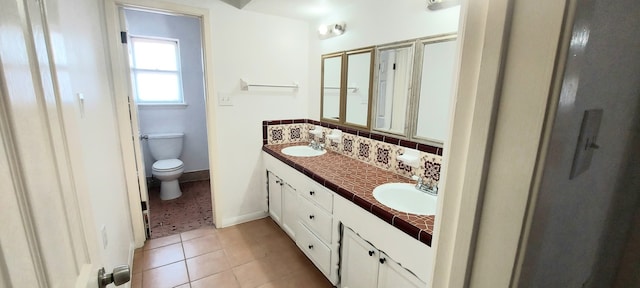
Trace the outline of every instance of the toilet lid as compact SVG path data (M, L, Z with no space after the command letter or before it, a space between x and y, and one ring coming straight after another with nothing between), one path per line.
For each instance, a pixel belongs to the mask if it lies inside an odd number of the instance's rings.
M152 166L152 169L158 171L169 171L176 170L182 168L184 164L181 160L177 159L168 159L164 160L159 160L155 162Z

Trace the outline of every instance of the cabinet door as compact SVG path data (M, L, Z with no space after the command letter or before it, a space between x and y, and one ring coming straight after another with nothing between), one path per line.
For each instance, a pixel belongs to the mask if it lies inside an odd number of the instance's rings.
M268 199L269 213L272 219L276 222L281 225L282 217L282 188L284 184L281 178L272 173L273 172L268 171Z
M283 207L282 208L282 224L281 226L286 233L293 239L295 240L295 230L297 219L297 214L298 198L296 189L287 183L282 186Z
M341 262L341 288L366 288L377 287L379 259L379 252L370 244L361 238L350 229L345 227L343 236Z
M384 253L380 251L379 260L378 284L377 287L379 288L416 287L424 288L427 285L410 272L391 259Z

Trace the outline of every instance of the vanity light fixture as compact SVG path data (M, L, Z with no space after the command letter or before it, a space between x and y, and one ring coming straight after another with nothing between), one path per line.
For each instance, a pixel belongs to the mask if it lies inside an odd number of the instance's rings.
M322 39L326 39L332 37L341 35L345 32L346 28L346 24L343 22L338 22L340 23L330 24L321 24L318 28L319 37Z

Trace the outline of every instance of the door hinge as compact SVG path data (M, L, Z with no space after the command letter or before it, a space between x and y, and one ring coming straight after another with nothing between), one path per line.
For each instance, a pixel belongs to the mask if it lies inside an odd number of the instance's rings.
M127 32L123 31L120 32L121 39L121 43L123 44L127 44Z

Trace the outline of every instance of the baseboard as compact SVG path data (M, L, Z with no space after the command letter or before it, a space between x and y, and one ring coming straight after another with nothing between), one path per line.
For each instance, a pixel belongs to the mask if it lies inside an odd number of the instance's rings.
M268 213L264 211L258 211L260 212L256 212L242 215L239 216L226 218L221 221L222 222L220 226L216 226L216 227L221 228L232 226L243 223L247 222L264 218L268 216Z
M187 172L183 173L178 180L181 183L197 181L210 180L210 170L206 169L208 170L203 170ZM160 181L150 176L146 178L147 186L149 188L156 188L160 186Z
M209 180L210 176L210 172L207 168L207 170L194 171L188 172L183 173L179 179L179 183L196 181Z

